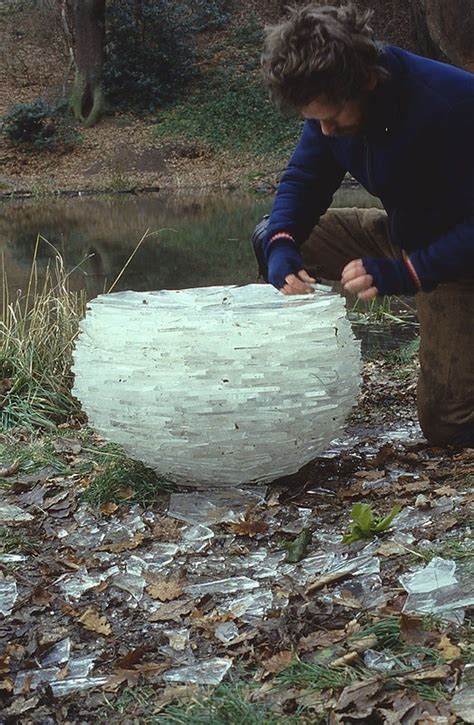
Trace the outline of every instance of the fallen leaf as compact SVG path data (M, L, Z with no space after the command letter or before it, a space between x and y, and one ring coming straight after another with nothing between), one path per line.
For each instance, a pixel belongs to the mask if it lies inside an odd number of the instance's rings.
M121 498L119 499L127 500L131 499L135 494L135 490L130 486L122 486L124 487L120 487L117 491L117 495Z
M156 580L146 588L147 593L153 598L165 602L177 599L183 594L183 579L179 576L172 576L170 577L163 577Z
M265 533L268 529L268 524L263 520L256 517L254 512L250 511L246 512L245 517L240 521L229 523L228 526L229 530L236 535L253 537L260 533Z
M370 470L358 471L354 473L354 477L360 479L371 481L380 480L378 479L384 478L385 474L384 470L374 469L376 470Z
M290 650L284 650L274 655L267 660L261 663L266 673L276 674L289 667L294 658L294 653Z
M112 628L105 616L101 615L98 611L93 608L87 608L77 620L88 630L107 636L112 633Z
M76 455L81 452L82 446L79 440L75 439L65 438L58 438L53 442L52 446L55 452L72 454Z
M394 541L388 541L384 542L377 548L375 553L377 553L382 556L387 557L401 555L406 553L406 549L400 544Z
M6 679L0 680L0 690L6 691L8 692L12 692L14 688L14 683L12 682L14 681L9 678L4 678Z
M405 676L403 679L410 681L418 681L441 680L446 678L450 673L450 668L447 664L429 669L421 670Z
M153 539L160 540L164 540L168 542L175 541L181 538L181 530L183 526L183 522L171 518L166 516L160 516L155 522L152 533Z
M16 474L20 467L20 461L18 460L9 466L5 466L7 467L0 468L0 478L6 478L12 476Z
M112 502L107 502L102 505L100 509L101 513L108 515L111 515L116 512L119 507L116 503Z
M318 648L322 648L330 646L344 639L346 635L344 630L338 629L334 630L328 631L321 630L313 632L304 637L301 637L298 643L298 650L302 652L311 652Z
M10 663L10 656L7 655L5 656L0 657L0 673L5 674L3 673L8 673L10 670L9 661Z
M360 715L362 710L367 717L375 704L374 698L382 688L384 684L379 677L374 677L364 681L355 683L344 688L337 702L335 710L342 711L350 707Z
M302 560L306 556L308 547L312 540L312 535L309 528L303 528L300 534L293 540L284 542L283 546L287 551L286 561L290 563L296 563Z
M121 552L137 548L144 540L144 533L140 532L136 532L132 538L122 542L112 543L106 543L99 546L96 550L101 551L103 550L115 553L121 553Z
M443 657L447 662L451 662L458 659L461 655L461 651L459 647L453 643L452 643L447 634L442 634L438 643L437 648L441 653Z
M456 489L448 485L445 485L434 489L434 493L439 496L450 496L457 495L457 492L458 493Z
M185 704L195 701L197 693L199 689L199 685L179 685L167 687L159 699L153 699L153 712L157 713L161 711L169 705L174 703Z
M130 651L128 654L121 658L116 663L120 669L129 669L133 666L137 664L147 651L146 647L139 647Z
M193 606L193 602L190 599L185 601L175 601L163 604L157 611L152 613L148 619L149 622L166 621L173 621L180 622L182 617L183 616L189 614Z
M395 451L393 445L389 443L385 443L379 450L375 457L373 463L375 468L379 468L385 466L386 462L395 455Z
M409 644L418 645L425 645L433 637L432 633L428 632L423 629L423 618L421 617L402 613L400 619L400 639Z

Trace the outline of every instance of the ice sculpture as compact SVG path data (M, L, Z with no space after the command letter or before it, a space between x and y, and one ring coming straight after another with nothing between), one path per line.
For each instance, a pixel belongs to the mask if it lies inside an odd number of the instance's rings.
M255 482L263 483L293 473L321 452L338 433L357 396L360 379L360 349L346 317L344 300L334 292L318 291L311 295L285 296L269 285L254 284L241 287L231 286L145 292L129 291L99 296L89 303L87 316L82 323L74 355L75 394L81 402L92 426L109 440L122 445L130 456L139 459L173 481L195 485L230 485Z

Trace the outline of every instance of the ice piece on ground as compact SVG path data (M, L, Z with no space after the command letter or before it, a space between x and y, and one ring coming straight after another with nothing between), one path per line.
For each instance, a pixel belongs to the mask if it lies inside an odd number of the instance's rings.
M230 642L238 636L239 631L237 625L233 622L223 622L216 626L215 633L215 637L222 642L226 644Z
M173 562L175 557L179 550L178 546L174 544L154 544L151 551L147 552L142 556L147 563L147 570L152 573L155 573L163 569Z
M426 567L413 573L400 576L400 582L409 594L402 611L408 613L415 612L423 614L437 614L446 619L460 623L464 620L464 609L474 604L474 582L468 572L457 568L456 562L438 557L434 557Z
M430 592L436 589L453 585L458 583L455 575L456 567L456 563L451 560L446 560L439 557L434 557L428 565L423 569L410 574L405 574L400 577L400 582L409 594L414 594Z
M217 609L219 613L231 612L237 617L245 621L264 616L267 611L273 607L273 594L271 590L258 590L257 592L244 595L230 601L220 604Z
M15 580L3 579L5 580L0 580L0 614L5 617L9 615L12 610L18 595L17 590L17 585Z
M210 525L223 522L238 522L250 505L258 503L264 500L266 488L258 486L248 490L238 488L228 489L208 489L204 491L198 491L187 493L175 493L171 495L168 513L170 517L193 524Z
M69 637L54 644L40 659L42 667L47 667L55 665L59 665L68 662L70 655L71 641Z
M181 652L185 651L189 644L190 634L190 630L185 628L172 630L174 629L165 630L164 634L168 637L170 647L174 650Z
M410 530L421 527L426 527L432 522L433 512L429 510L428 512L418 509L415 507L407 506L398 514L397 514L392 523L392 527L398 531L405 530Z
M145 579L142 572L148 568L147 564L144 560L137 556L132 555L127 562L125 572L121 572L113 576L111 582L112 585L129 593L135 600L138 603L143 597L145 585Z
M369 574L355 577L336 587L325 596L329 599L338 601L343 604L348 597L356 606L358 602L361 609L367 610L371 610L383 607L387 604L387 598L380 575L375 574Z
M474 664L466 664L460 683L460 688L455 694L452 699L451 704L452 709L457 716L467 723L474 723Z
M50 683L51 688L54 696L59 697L67 695L73 692L77 692L104 686L109 680L111 676L94 676L92 677L81 677L67 678L63 680L59 680Z
M191 585L184 587L184 591L192 596L201 596L207 594L219 593L222 594L232 593L238 591L242 591L251 590L259 587L259 583L247 577L243 576L244 577L234 577Z
M14 523L31 521L34 517L30 514L25 511L21 508L17 506L8 504L0 504L0 523Z
M79 571L75 574L68 575L63 575L56 580L54 584L60 584L61 591L69 598L79 599L85 592L97 586L109 578L120 573L119 566L114 566L103 572L99 572L93 575L89 575L88 571L85 569Z
M180 545L180 549L183 553L192 552L198 553L205 550L209 545L210 541L215 537L214 532L209 527L200 524L185 527L182 536L182 542Z
M220 683L232 664L231 658L215 658L191 666L187 666L169 670L162 675L164 680L170 682L182 682L191 684L216 685Z
M15 563L21 563L26 561L28 557L24 555L18 554L0 554L0 563L10 564Z
M397 664L395 660L380 652L369 649L364 652L363 658L365 665L370 669L383 672L390 672Z
M16 678L14 688L14 694L19 694L28 691L35 690L41 683L48 682L55 696L61 696L76 691L93 688L104 684L109 680L108 676L88 677L100 652L96 652L93 654L69 660L65 679L63 667L57 666L46 667L38 669L19 672ZM59 665L63 665L68 660L63 658L69 655L70 639L65 639L58 643L46 653L43 664L51 664L55 661Z

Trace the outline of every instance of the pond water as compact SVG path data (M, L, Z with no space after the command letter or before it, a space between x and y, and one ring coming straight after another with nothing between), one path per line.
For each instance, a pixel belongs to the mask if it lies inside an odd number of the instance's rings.
M0 248L10 295L26 289L37 239L40 234L37 255L39 279L59 251L64 259L73 289L84 289L89 299L108 290L118 278L113 291L128 289L143 290L174 289L198 286L251 283L256 280L256 266L250 240L254 226L270 208L273 197L266 195L231 193L202 193L187 190L181 192L149 194L19 200L10 200L0 203ZM334 198L334 206L380 206L379 202L361 189L346 188L339 191ZM397 325L397 332L387 330L381 338L379 332L377 338L382 347L392 346L396 338L409 339L414 335L410 324L406 330ZM146 230L150 233L127 265L126 264Z

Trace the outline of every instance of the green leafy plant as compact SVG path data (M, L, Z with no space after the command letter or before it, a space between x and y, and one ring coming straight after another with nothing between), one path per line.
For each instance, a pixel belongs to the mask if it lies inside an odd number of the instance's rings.
M350 531L343 536L343 543L351 543L359 540L372 538L374 536L387 530L390 526L395 517L402 508L398 505L393 506L389 514L382 518L376 518L369 504L357 503L353 507L351 513L352 522L350 526Z
M81 136L73 126L66 113L66 105L63 103L49 104L41 98L29 103L21 103L13 105L2 118L1 130L13 143L40 150L46 150L65 151L71 148L81 140Z

